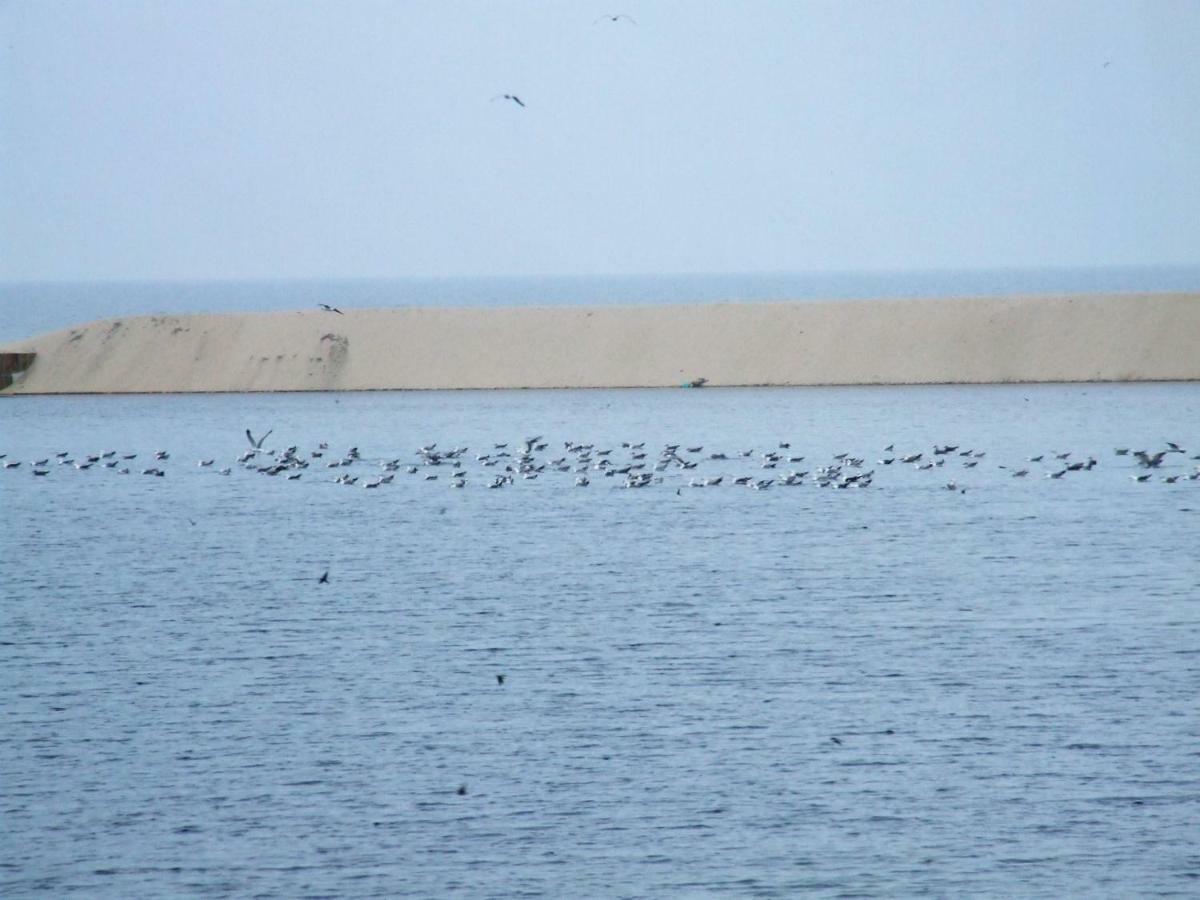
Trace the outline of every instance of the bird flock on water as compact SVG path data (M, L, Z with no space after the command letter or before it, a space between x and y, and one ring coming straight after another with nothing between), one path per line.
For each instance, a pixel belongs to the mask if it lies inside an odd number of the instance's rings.
M1011 478L1043 477L1054 481L1087 473L1101 465L1096 456L1071 452L1042 452L1022 458L1019 464L991 462L986 451L950 443L898 451L891 443L876 460L845 451L826 458L811 457L784 441L768 449L754 448L723 452L700 445L666 444L657 450L648 450L645 442L626 441L608 446L569 440L553 442L538 434L513 443L494 443L472 454L467 446L441 447L432 442L402 456L364 456L356 445L343 452L331 452L327 441L303 452L297 444L277 450L264 446L274 430L256 436L246 428L247 450L221 467L214 458L202 458L196 463L199 470L230 477L236 469L299 482L303 478L375 490L398 482L396 478L441 483L460 490L472 485L501 490L538 479L564 481L580 489L602 485L627 489L668 488L681 493L686 488L746 488L754 490L809 486L838 489L869 489L896 469L907 468L944 477L931 482L938 487L962 492L988 468ZM33 476L44 477L66 469L166 477L171 453L160 449L146 455L145 464L138 463L139 453L111 451L77 454L63 450L29 462ZM1200 482L1200 465L1186 466L1200 458L1169 440L1161 450L1114 448L1114 454L1134 481L1172 484L1185 481ZM0 462L6 470L19 470L23 463L0 452Z

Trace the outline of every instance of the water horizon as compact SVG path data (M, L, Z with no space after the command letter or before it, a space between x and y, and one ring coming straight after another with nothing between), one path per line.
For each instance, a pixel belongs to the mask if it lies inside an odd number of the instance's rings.
M725 302L820 301L1055 294L1167 292L1200 291L1200 266L1163 265L1157 266L844 271L439 277L20 281L0 282L0 341L14 341L100 319L142 315L281 311L314 306L321 302L358 308L604 305L646 305Z

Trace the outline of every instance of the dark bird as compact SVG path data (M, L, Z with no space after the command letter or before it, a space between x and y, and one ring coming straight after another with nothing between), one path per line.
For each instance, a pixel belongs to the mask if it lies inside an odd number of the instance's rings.
M509 100L524 108L526 105L520 98L515 95L509 94L503 94L501 95L497 95L492 98L492 101L499 100Z
M329 572L327 569L320 577L318 580L319 584L329 584Z
M1145 468L1156 468L1161 465L1168 451L1159 451L1152 456L1144 451L1135 451L1134 456L1138 459L1139 465Z
M637 25L636 21L630 16L626 14L604 14L595 20L593 24L598 24L605 21L612 23L616 23L622 20L628 21L630 24Z
M343 314L341 310L335 307L328 304L322 303L318 303L318 305L322 310L335 313L341 315Z
M273 430L270 430L256 440L249 429L246 429L245 433L250 444L256 449L262 449L263 443Z
M505 682L505 674L497 674L496 677L497 683L502 686Z
M458 787L456 792L458 796L465 796L467 793L467 788L465 784Z
M834 743L838 745L842 745L842 741L837 737L835 736L831 736L830 740Z

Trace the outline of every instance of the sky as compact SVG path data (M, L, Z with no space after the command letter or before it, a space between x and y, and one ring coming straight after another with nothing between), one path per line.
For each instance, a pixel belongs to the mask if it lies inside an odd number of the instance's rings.
M1200 0L994 0L796 0L535 2L386 0L382 2L267 0L0 0L0 281L343 278L893 270L1200 264ZM637 22L595 21L603 13L626 13ZM495 96L519 95L525 107Z

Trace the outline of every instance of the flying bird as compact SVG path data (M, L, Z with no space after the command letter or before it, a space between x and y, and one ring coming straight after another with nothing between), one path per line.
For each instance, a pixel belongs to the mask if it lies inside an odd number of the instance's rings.
M320 577L318 580L319 584L329 584L329 572L327 569Z
M322 310L335 313L341 315L343 315L342 311L335 307L325 303L318 303L318 305Z
M627 20L630 24L637 25L636 21L630 16L626 14L604 14L596 19L593 24L597 24L604 21L607 21L611 23L616 23L622 20Z
M270 430L256 440L249 429L246 429L246 435L251 445L256 449L262 449L263 443L273 430Z
M501 95L497 95L492 98L492 103L496 100L509 100L524 108L526 105L520 98L515 95L509 94L503 94Z

